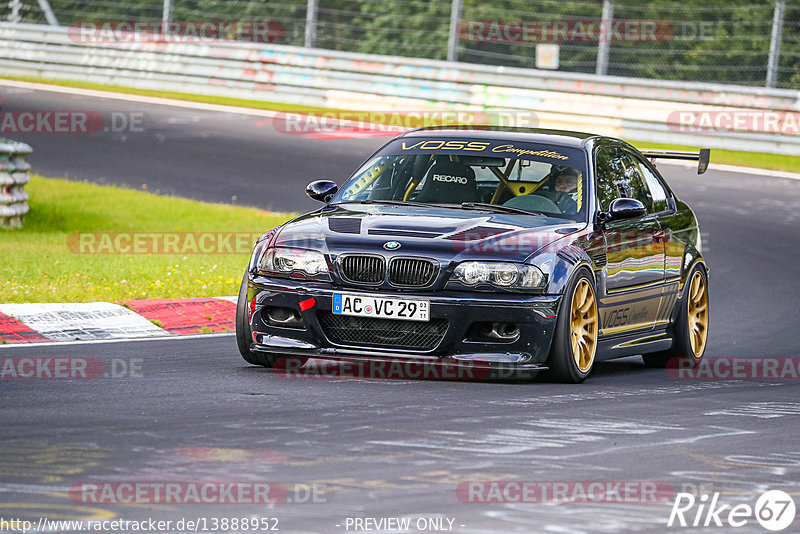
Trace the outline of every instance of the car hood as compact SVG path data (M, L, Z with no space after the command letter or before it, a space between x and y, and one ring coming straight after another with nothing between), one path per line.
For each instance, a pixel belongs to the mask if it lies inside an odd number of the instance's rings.
M377 204L341 204L324 208L297 218L282 226L273 241L273 246L294 247L321 251L333 257L344 252L381 254L387 256L398 255L427 256L443 261L462 261L472 259L511 261L524 261L538 250L563 237L584 228L586 224L541 215L503 214L453 208L375 205ZM385 245L394 241L400 245Z

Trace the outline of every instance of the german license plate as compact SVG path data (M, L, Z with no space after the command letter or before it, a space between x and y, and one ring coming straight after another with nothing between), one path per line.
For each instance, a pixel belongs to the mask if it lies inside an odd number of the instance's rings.
M358 294L333 294L333 314L401 320L429 321L430 304L428 300L392 298Z

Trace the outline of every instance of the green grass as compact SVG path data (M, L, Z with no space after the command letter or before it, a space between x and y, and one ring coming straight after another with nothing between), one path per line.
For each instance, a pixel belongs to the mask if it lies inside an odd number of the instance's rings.
M274 102L192 94L186 93L138 89L120 86L65 80L55 80L26 77L2 76L7 79L50 84L68 87L73 87L181 100L276 111L314 112L331 111L349 111L309 106L305 106ZM763 153L712 149L711 163L726 164L793 172L800 172L800 156L779 155ZM700 148L691 146L662 144L630 140L631 144L635 146L665 149L690 150Z
M184 252L180 254L95 254L79 253L77 234L101 232L139 233L230 232L261 233L287 220L290 215L162 196L134 190L33 176L26 188L30 193L31 212L26 216L23 228L0 230L0 303L116 301L153 298L236 295L249 257L249 250L240 253L212 254ZM253 245L249 239L243 249Z

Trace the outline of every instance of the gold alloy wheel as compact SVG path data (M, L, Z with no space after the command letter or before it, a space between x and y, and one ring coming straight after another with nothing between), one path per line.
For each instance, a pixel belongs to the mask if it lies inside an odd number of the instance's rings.
M692 350L695 357L699 357L703 353L707 339L708 329L708 298L705 281L702 274L696 270L689 285L688 300L688 320L689 338Z
M573 294L570 325L570 337L573 357L577 366L581 373L587 373L591 368L595 357L598 333L598 321L597 306L593 289L591 285L587 279L583 278L577 284Z

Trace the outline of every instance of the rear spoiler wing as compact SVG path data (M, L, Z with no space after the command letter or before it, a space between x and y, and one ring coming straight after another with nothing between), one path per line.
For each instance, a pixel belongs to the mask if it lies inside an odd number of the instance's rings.
M698 160L698 165L697 174L703 174L707 170L710 159L710 149L706 148L702 148L697 152L670 150L653 150L645 149L639 150L643 155L651 159L669 159Z

